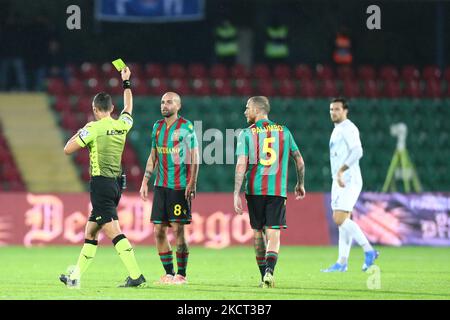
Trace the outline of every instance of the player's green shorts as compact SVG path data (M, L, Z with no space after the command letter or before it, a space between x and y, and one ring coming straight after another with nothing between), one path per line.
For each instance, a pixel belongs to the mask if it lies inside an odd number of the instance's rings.
M99 226L114 220L118 220L117 209L121 196L121 188L119 178L111 178L99 176L91 177L89 186L90 188L90 197L93 209L89 218L89 221L96 222Z
M247 204L249 212L250 224L253 230L262 230L263 228L274 229L287 229L286 220L286 198L279 196L251 195L246 195Z
M165 224L170 225L171 222L175 222L183 224L190 224L191 220L191 208L190 203L185 198L185 190L176 190L157 186L154 188L153 207L152 205L151 221L155 224Z

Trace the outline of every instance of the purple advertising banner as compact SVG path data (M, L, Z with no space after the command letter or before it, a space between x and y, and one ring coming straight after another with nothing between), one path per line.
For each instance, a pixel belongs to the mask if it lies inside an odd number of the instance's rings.
M450 194L446 193L432 193L410 194L390 193L392 194L380 193L361 193L353 212L352 218L362 229L371 243L394 246L411 245L438 246L450 246Z

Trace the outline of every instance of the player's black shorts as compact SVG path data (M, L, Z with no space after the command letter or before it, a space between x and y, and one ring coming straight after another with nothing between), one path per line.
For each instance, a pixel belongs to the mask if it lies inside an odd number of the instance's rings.
M246 195L247 204L249 212L250 224L253 229L260 230L265 228L270 229L287 229L286 220L286 198L279 196L248 195Z
M114 220L118 220L117 209L121 196L121 188L119 179L99 176L91 177L89 186L90 188L90 197L93 208L88 221L96 222L99 226Z
M154 193L151 220L154 224L166 224L170 225L171 222L176 222L182 224L190 224L191 220L191 206L185 198L185 190L177 190L161 187L154 187Z

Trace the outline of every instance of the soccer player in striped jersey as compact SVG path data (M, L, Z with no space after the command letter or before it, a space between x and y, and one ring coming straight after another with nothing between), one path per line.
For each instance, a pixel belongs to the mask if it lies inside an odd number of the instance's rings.
M153 127L151 152L148 159L140 191L141 198L146 201L148 197L148 183L153 172L156 171L156 176L154 184L154 193L151 220L154 224L156 243L160 258L166 274L162 276L159 282L165 284L187 284L186 271L189 253L183 225L191 223L191 199L195 198L198 169L198 143L192 123L188 120L178 115L181 105L181 100L179 95L173 92L167 92L161 97L161 113L164 118L156 122ZM176 253L177 263L177 275L174 271L172 249L167 237L168 227L172 227L176 240L177 249Z
M286 126L278 124L268 119L270 108L269 100L263 96L250 97L247 103L245 113L248 122L251 126L243 130L238 137L237 150L237 162L235 174L234 207L237 214L243 214L240 192L244 177L246 181L245 191L251 226L254 232L254 242L257 262L261 275L261 287L274 287L274 270L277 262L280 243L280 229L286 229L286 210L288 167L289 157L293 158L296 166L297 176L297 183L295 187L296 199L301 199L305 197L304 178L304 161L290 131Z

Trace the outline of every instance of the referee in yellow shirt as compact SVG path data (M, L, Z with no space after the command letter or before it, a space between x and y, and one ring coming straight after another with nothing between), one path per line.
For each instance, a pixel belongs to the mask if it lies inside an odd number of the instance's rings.
M136 261L133 248L126 237L122 232L118 222L117 207L122 193L122 178L121 159L127 135L133 124L132 111L133 105L130 78L131 73L128 67L121 71L124 90L124 108L117 120L110 116L114 108L110 95L101 92L94 97L92 105L93 111L96 121L89 122L68 141L64 148L65 154L69 155L84 147L89 148L90 164L90 197L93 208L85 230L85 241L74 270L67 275L62 274L59 279L68 287L80 287L80 278L90 265L96 253L99 232L102 230L113 243L129 274L122 287L142 287L146 285L146 281Z

